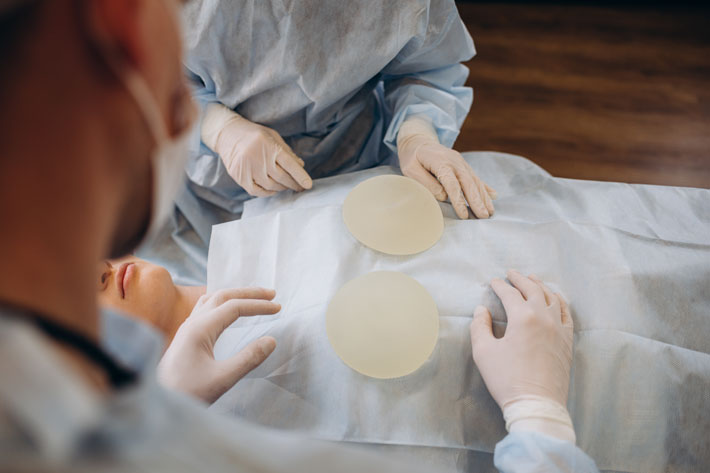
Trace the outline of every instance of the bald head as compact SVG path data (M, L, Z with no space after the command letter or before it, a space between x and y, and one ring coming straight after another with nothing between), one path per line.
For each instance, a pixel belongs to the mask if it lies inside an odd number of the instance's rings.
M108 233L106 256L116 256L130 250L143 235L151 209L151 154L158 144L153 132L154 123L147 123L144 106L126 85L127 76L138 77L154 105L152 116L172 136L184 129L183 102L189 99L182 75L180 36L175 11L179 2L175 0L0 0L0 102L0 153L0 168L4 177L17 183L21 173L29 187L56 190L61 197L35 194L31 200L9 195L13 186L3 188L3 200L24 203L26 213L45 212L47 207L69 205L71 193L77 194L72 206L88 220L94 214ZM45 208L29 209L33 200ZM23 159L10 159L11 154Z
M87 311L86 307L95 305L94 269L99 260L128 253L144 235L152 204L152 157L161 140L179 133L185 119L179 105L190 99L182 75L180 38L176 12L177 0L23 0L10 6L7 0L0 0L0 161L0 221L4 222L0 238L0 258L4 265L0 277L0 299L48 312L53 301L65 300L66 313ZM144 92L140 101L128 83L140 83ZM145 97L150 98L151 114L146 114ZM164 132L162 138L155 135L156 124ZM37 293L47 294L47 298L37 299Z

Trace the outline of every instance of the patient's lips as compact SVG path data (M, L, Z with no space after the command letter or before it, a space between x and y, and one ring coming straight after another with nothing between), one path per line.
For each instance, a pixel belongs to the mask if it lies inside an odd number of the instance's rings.
M136 268L134 263L130 262L126 262L120 266L116 275L116 280L117 288L120 294L122 299L126 297L126 289L131 278L134 274Z

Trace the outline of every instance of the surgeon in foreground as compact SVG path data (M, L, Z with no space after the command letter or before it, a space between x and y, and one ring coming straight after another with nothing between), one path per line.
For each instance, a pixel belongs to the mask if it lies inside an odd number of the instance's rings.
M125 254L154 231L170 206L182 169L180 144L192 121L191 104L182 81L176 0L0 0L0 192L0 262L0 471L414 471L370 454L321 443L314 443L252 425L214 417L196 397L215 399L273 349L274 340L218 364L211 355L212 345L223 329L238 317L278 312L272 291L235 289L204 296L178 331L160 364L161 378L173 389L186 391L194 397L163 389L155 381L155 367L162 345L148 327L114 313L99 311L96 301L96 265L103 258ZM571 356L572 326L565 304L537 281L512 272L508 275L515 288L497 279L493 283L508 312L510 324L505 338L493 338L489 313L479 307L472 328L473 356L494 398L504 410L510 433L497 447L495 461L500 471L596 471L593 462L573 444L573 429L565 408Z

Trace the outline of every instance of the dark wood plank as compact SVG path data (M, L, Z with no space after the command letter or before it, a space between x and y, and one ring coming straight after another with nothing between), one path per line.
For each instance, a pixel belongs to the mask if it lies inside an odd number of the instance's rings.
M474 87L474 104L455 146L459 151L496 150L522 155L538 163L554 175L564 177L710 188L710 9L629 7L619 8L610 7L515 4L462 4L459 10L475 41L478 54L468 65L471 71L468 83Z

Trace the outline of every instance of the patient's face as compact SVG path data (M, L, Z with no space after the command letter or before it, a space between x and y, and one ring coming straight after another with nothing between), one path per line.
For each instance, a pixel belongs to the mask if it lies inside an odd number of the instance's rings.
M97 277L99 303L103 306L107 306L138 317L160 327L162 321L170 318L174 309L177 298L177 290L170 275L166 269L135 257L130 256L117 260L105 261L99 265Z

